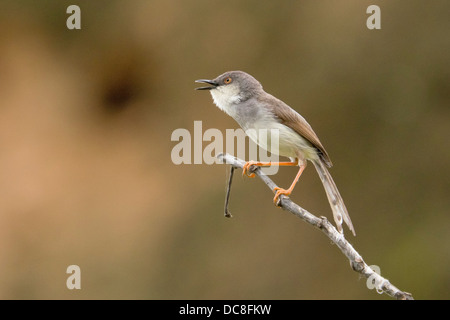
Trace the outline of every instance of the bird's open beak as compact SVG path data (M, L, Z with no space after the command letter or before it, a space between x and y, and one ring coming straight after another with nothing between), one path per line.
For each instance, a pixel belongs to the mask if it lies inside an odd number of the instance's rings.
M208 86L195 88L197 90L208 90L215 89L218 85L218 83L212 80L202 79L198 79L200 80L195 80L196 83L206 83L211 85L212 86Z

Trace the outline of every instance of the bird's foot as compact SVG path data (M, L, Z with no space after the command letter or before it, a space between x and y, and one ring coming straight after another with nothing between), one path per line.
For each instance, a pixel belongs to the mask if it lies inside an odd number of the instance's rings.
M289 196L291 194L292 190L288 189L288 190L278 187L276 187L272 190L275 192L276 191L275 197L274 197L273 201L276 206L279 206L279 197L282 195Z
M242 175L245 176L252 178L256 177L255 176L255 175L252 171L256 170L255 169L250 167L257 165L259 163L255 161L249 161L245 163L243 167L243 171Z

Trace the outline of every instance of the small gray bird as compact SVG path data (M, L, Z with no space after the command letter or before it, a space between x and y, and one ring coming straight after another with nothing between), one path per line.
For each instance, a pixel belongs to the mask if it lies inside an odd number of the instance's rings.
M251 139L261 147L273 153L290 158L291 162L265 162L249 161L244 165L243 174L254 178L254 173L249 173L250 166L269 166L273 165L294 166L299 166L300 168L292 184L287 190L282 188L275 188L274 204L278 204L280 195L290 196L303 171L306 167L307 160L311 161L319 174L327 195L338 231L343 233L342 225L344 221L355 236L355 231L343 200L327 168L332 166L331 160L316 134L306 120L294 110L282 101L264 91L262 85L252 76L242 71L229 71L212 80L200 79L195 82L209 84L210 86L195 88L199 90L210 90L213 100L217 107L225 112L230 116L234 118ZM248 134L257 132L261 129L270 130L278 130L279 141L277 150L271 150L271 144L267 143L267 139L261 139L258 134Z

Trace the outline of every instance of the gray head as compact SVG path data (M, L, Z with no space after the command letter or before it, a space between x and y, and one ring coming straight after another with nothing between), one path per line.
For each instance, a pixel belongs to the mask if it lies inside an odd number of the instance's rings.
M222 100L230 100L227 102L240 102L248 99L263 92L262 85L252 76L242 71L228 71L211 80L202 79L194 81L200 83L206 83L211 85L209 86L196 88L196 90L212 90L211 93L214 97Z

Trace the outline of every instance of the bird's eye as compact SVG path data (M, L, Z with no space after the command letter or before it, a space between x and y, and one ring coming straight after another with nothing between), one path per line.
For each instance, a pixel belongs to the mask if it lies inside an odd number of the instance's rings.
M230 77L228 77L224 79L224 83L227 84L231 83L232 82L232 78Z

